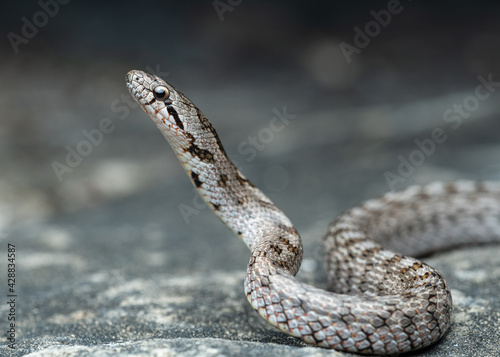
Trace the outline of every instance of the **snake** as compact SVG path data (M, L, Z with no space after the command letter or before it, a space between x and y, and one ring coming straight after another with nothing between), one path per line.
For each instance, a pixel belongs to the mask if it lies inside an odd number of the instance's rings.
M448 284L438 271L412 256L421 256L466 244L500 242L500 184L493 182L456 181L452 182L436 182L421 186L411 186L401 191L393 191L350 208L333 220L323 239L323 261L328 282L326 290L299 281L295 276L299 270L303 255L302 242L297 230L283 212L237 168L229 158L213 126L197 106L173 86L158 76L139 70L132 70L126 74L126 84L132 96L153 121L171 146L197 191L211 209L246 245L251 252L244 282L244 291L249 302L259 315L282 332L315 346L360 354L396 354L420 349L431 345L443 337L451 325L452 297Z

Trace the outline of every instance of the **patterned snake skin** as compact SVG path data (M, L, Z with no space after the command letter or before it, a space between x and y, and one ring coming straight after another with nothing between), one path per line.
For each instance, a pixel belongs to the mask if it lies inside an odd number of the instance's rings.
M452 300L448 286L439 272L416 259L387 250L379 245L411 255L420 255L466 243L500 241L500 185L491 183L458 182L454 183L437 183L388 194L379 199L371 200L344 213L331 224L324 239L324 259L331 292L302 283L295 278L302 260L302 246L300 237L288 218L257 188L240 172L228 158L212 125L196 106L185 96L159 77L140 71L130 71L127 75L127 85L132 95L155 123L172 147L197 190L216 215L247 245L251 252L244 287L249 302L265 320L285 333L317 346L365 354L394 354L426 347L440 339L449 328Z

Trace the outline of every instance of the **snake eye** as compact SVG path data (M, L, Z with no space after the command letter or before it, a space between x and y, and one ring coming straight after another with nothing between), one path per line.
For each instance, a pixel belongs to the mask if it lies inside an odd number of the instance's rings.
M164 101L168 99L170 94L168 89L166 86L160 85L158 86L156 86L153 90L153 92L155 99L162 101Z

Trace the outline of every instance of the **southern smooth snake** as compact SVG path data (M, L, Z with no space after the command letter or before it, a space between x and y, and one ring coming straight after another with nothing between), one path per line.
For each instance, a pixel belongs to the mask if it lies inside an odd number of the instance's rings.
M198 192L217 216L245 243L251 252L244 284L245 294L252 307L273 326L290 335L317 346L365 354L391 354L405 352L429 346L441 338L449 328L452 300L449 288L439 272L417 259L388 250L403 251L409 255L420 255L462 244L500 241L500 185L493 183L455 182L413 186L401 192L389 193L378 199L372 199L343 213L332 222L324 238L324 262L331 292L298 281L295 277L302 260L302 244L298 233L288 218L257 188L241 173L229 159L212 125L198 108L183 94L157 76L134 69L127 74L126 80L129 91L167 139Z

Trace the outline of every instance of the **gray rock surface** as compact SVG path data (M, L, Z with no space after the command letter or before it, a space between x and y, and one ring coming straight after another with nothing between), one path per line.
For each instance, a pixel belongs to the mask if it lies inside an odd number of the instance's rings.
M249 254L243 244L206 209L202 209L186 224L179 210L179 203L189 204L193 196L188 179L182 176L177 180L97 208L48 220L21 224L9 231L1 243L11 242L17 246L19 302L18 346L14 352L1 347L5 355L55 356L112 355L118 352L123 355L270 355L287 353L293 356L320 355L335 355L330 351L312 348L270 327L252 310L243 293L242 283ZM414 356L469 356L480 350L486 356L498 354L499 324L500 265L498 245L459 249L432 256L425 260L440 270L447 278L452 288L455 304L452 329L441 342ZM363 199L357 187L367 187L376 175L365 169L362 179L357 172L350 170L341 173L345 188L353 177L358 177L349 194L335 187L328 188L322 199L319 195L310 201L295 189L304 177L291 175L289 185L278 194L271 192L274 200L287 211L302 232L306 251L304 268L298 275L303 280L320 285L324 284L319 259L321 233L326 228L325 213L319 213L320 223L314 220L315 215L330 204L330 196L337 206L348 207L349 203L337 199L345 195ZM297 159L287 165L286 173L298 172L305 163L297 153ZM332 169L319 163L317 167L319 177L333 177ZM264 172L268 163L264 159L261 168ZM5 304L0 310L3 316L7 310ZM262 183L257 173L257 185Z
M343 356L350 355L307 346L271 327L252 310L243 293L243 281L249 252L198 198L169 147L152 123L129 99L124 82L125 73L132 68L158 71L192 99L215 125L228 152L244 173L288 215L302 235L306 255L298 278L322 287L325 283L321 265L321 239L329 222L339 213L357 203L395 189L438 180L500 180L500 95L495 84L489 97L470 110L456 129L444 119L446 111L469 100L484 77L500 81L498 4L479 6L440 3L428 6L421 2L403 3L405 10L348 64L338 47L342 41L353 42L354 26L362 27L371 19L370 11L383 9L387 4L319 5L290 1L287 6L270 3L243 2L220 19L212 3L152 2L147 5L123 1L119 4L70 2L59 9L59 13L15 54L8 41L0 44L0 106L1 110L0 143L0 330L8 331L7 243L16 246L16 349L10 349L4 331L0 335L0 356L242 356ZM437 344L408 356L500 356L500 245L459 248L425 257L425 261L439 269L450 283L455 304L451 331ZM397 167L419 149L414 140L426 140L439 127L448 137L398 182L387 181L387 173L400 174ZM53 162L67 165L68 148L75 149L108 118L115 125L76 166L58 176ZM8 19L0 23L3 33L21 32L22 16L30 18L40 9L38 3L18 5L4 4ZM269 135L271 118L284 110L295 117L284 128ZM251 137L260 137L259 146L251 146Z

